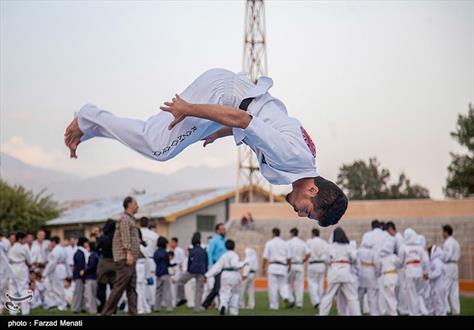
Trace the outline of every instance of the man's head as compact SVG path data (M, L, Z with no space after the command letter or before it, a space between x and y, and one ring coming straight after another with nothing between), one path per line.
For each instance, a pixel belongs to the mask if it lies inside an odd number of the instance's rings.
M275 227L275 228L272 229L272 233L273 237L279 237L280 235L280 229Z
M31 246L34 240L34 235L30 233L27 233L26 242L27 244Z
M395 226L394 222L390 221L389 220L386 224L387 231L391 236L395 236L397 232L396 226Z
M20 232L20 231L15 234L15 241L21 244L24 244L26 242L26 238L27 234L23 232Z
M60 238L57 236L53 236L55 237L52 237L50 241L49 248L51 250L55 248L59 243L60 245Z
M166 249L168 242L168 241L165 237L161 236L160 236L157 241L157 247L162 249Z
M191 243L193 246L198 245L202 244L201 243L201 233L199 232L195 232L192 237L191 242Z
M40 242L44 241L44 240L46 236L46 234L44 230L38 230L36 235L36 239Z
M312 236L315 237L319 237L320 235L320 233L319 229L315 228L313 228L312 231Z
M225 227L223 223L218 223L217 225L216 223L215 230L216 234L223 236L225 236L226 231Z
M230 240L226 240L225 245L226 249L231 251L235 249L235 243L234 241L229 239Z
M371 222L371 228L373 229L380 228L381 226L381 224L379 220L375 219Z
M69 246L71 246L72 247L77 245L77 238L75 237L71 237L67 240L69 241Z
M169 245L170 249L174 250L178 245L178 238L176 237L172 237L169 243L170 247Z
M318 221L320 226L326 227L337 223L346 211L348 203L348 199L343 192L337 185L330 181L319 176L314 178L306 178L298 180L293 183L293 191L286 196L287 201L301 217L307 217Z
M16 233L12 232L10 232L9 234L8 232L7 238L11 244L12 246L16 241Z
M123 204L124 210L128 213L132 215L136 214L138 210L139 207L138 206L136 199L130 196L128 196L124 199Z
M443 233L443 238L446 239L453 235L453 228L449 225L445 225L442 227Z
M141 217L139 221L140 227L144 228L148 228L149 224L149 218L145 217Z
M299 232L297 228L295 227L291 229L290 228L290 233L292 237L297 237Z
M78 246L86 248L86 247L88 244L88 239L85 237L80 237L77 244Z

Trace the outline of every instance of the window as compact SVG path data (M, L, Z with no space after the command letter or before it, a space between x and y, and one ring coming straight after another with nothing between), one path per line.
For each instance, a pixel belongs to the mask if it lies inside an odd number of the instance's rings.
M84 230L82 229L67 229L65 230L64 231L64 238L67 239L71 238L72 237L76 238L83 237L84 235Z
M197 215L197 231L202 232L212 232L214 231L214 227L216 223L216 216L214 215Z

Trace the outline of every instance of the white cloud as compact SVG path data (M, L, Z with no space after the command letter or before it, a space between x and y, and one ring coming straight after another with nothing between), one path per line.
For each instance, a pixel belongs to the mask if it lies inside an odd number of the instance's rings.
M0 145L0 150L30 165L41 167L55 167L64 157L63 153L57 150L47 150L41 146L26 143L22 136L13 136Z

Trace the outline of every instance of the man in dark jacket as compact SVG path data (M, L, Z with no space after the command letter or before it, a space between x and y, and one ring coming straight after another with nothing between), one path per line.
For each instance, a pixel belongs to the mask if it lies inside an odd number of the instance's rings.
M74 294L71 308L74 313L78 313L86 310L84 294L85 288L85 274L88 260L89 256L89 252L87 251L89 242L87 238L81 236L78 241L78 248L74 255L73 260L74 261L73 268L73 274L72 278L75 284Z
M188 301L184 298L184 285L194 277L196 281L194 311L198 312L205 310L201 305L202 296L205 280L204 274L207 272L208 266L208 256L206 251L201 246L201 234L197 231L193 236L191 242L193 247L189 250L187 271L183 274L181 276L178 281L177 301L178 300L177 306L181 306Z

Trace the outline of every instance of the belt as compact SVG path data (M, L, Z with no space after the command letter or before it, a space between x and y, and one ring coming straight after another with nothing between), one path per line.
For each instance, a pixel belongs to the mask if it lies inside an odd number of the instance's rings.
M409 264L420 264L421 261L419 260L410 260L406 262L407 266Z
M250 270L249 273L256 273L256 271L254 270Z
M254 97L249 97L251 98L246 98L242 100L239 106L239 109L246 111L247 111L247 109L250 104L254 99Z
M385 271L383 273L384 275L391 274L397 274L397 270L395 269L387 271Z
M314 261L309 261L309 265L310 264L325 263L324 262L323 260L312 260Z
M10 261L11 264L23 264L27 265L26 262L27 261Z
M223 268L222 271L239 271L239 269L238 268L234 268L228 267L230 268Z
M362 267L363 266L369 267L373 267L376 265L372 262L363 262L365 261L361 262Z
M269 264L276 264L285 265L286 267L287 263L284 263L279 261L270 261Z
M346 264L350 264L350 261L346 260L338 260L331 262L334 263L339 263Z

